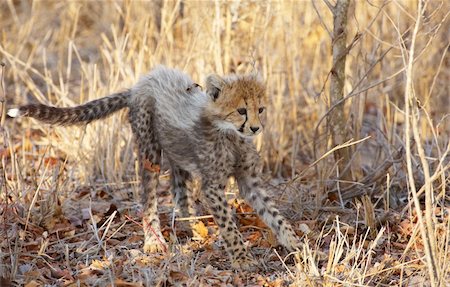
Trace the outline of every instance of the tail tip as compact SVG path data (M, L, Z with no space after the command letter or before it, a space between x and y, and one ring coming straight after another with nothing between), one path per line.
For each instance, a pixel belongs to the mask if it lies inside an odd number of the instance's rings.
M14 109L10 109L7 111L7 115L12 118L20 117L21 115L21 113L19 109L17 108L12 108Z

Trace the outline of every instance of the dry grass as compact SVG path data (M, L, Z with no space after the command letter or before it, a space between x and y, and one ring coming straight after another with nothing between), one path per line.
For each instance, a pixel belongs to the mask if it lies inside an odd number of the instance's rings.
M131 286L148 285L225 286L229 285L356 286L444 286L450 282L450 202L449 161L450 115L449 1L432 1L422 6L418 1L352 1L349 14L348 46L344 109L349 119L346 124L349 136L347 145L332 147L325 119L338 104L329 101L329 73L331 69L332 17L325 1L300 2L138 1L85 2L79 1L23 1L5 0L0 3L1 18L0 59L6 65L2 68L1 171L0 285L106 285ZM4 117L5 105L12 106L34 101L63 106L75 105L129 87L157 63L184 69L200 84L209 73L243 73L256 70L266 79L270 98L265 134L256 140L265 162L267 179L279 204L301 234L307 233L300 261L280 250L270 248L274 238L241 203L236 203L243 232L261 263L260 273L231 273L211 219L203 219L211 235L206 242L192 242L181 229L174 232L171 220L173 209L168 197L167 175L162 176L160 211L172 249L169 254L149 256L140 253L143 235L139 225L139 196L131 132L124 113L82 128L49 127L30 120L12 121ZM340 168L331 155L338 148L348 148L352 157L346 168L351 170L352 182L339 180Z

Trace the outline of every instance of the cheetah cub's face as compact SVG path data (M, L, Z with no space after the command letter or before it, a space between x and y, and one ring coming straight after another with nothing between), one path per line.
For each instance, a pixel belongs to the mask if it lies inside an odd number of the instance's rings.
M208 108L208 112L213 116L215 124L221 129L227 130L231 129L237 131L241 136L250 137L257 135L262 131L264 125L266 101L266 95L265 86L255 75L239 76L234 76L223 78L217 75L210 75L206 81L208 95L214 100Z

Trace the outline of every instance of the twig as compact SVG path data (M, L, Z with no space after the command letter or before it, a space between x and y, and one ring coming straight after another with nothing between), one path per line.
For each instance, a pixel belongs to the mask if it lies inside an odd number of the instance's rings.
M354 190L355 185L349 186L341 190L343 200L349 200L349 199L363 195L367 193L366 185L378 181L381 177L385 176L387 170L392 166L394 162L401 160L403 153L403 147L402 147L391 156L392 159L388 159L382 164L372 173L363 178L358 182L363 185L358 187L358 191Z
M355 91L374 68L392 49L391 47L383 53L369 68L367 71L359 81L354 87L352 91L346 96L332 105L320 119L316 125L314 130L313 147L314 158L317 158L317 154L316 143L318 135L319 128L322 123L336 107L343 103L347 100L379 85L390 79L394 76L394 77L400 74L404 69L402 69L394 74L384 79L371 84L361 90ZM328 79L328 73L326 81ZM324 85L323 89L326 87Z
M295 279L295 277L288 267L287 266L284 261L278 253L276 249L273 249L274 252L280 261L291 277L293 279Z
M348 147L353 145L358 144L370 138L372 136L368 136L364 138L356 141L353 141L353 139L351 139L344 143L336 146L331 149L328 151L318 159L311 164L310 165L308 168L314 166L323 159L327 157L329 155L340 149Z
M370 32L370 28L373 24L380 14L383 8L387 5L388 1L385 1L381 7L379 9L377 13L370 23L367 26L364 30L364 32L358 32L354 37L351 43L347 46L346 50L348 50L347 53L355 46L357 42L361 40L365 35L367 33L373 36ZM355 85L350 93L350 94L358 88L359 86L372 70L376 64L382 60L385 56L394 46L392 46L372 64L364 75L360 78L359 82ZM321 89L320 90L317 94L317 97L321 95L324 91L330 75L333 70L334 66L333 66L327 74ZM312 1L314 5L314 0ZM331 39L333 37L330 35ZM318 15L319 17L320 19L320 15Z
M438 179L441 175L441 174L445 174L450 168L450 163L447 164L440 169L437 169L434 174L430 177L430 181L433 182ZM445 159L450 152L450 142L449 142L446 150L443 154L439 163L438 166L442 166ZM421 196L425 189L425 185L424 184L417 192L417 196ZM412 203L413 202L409 202L402 211L402 213L405 213L410 207Z
M434 239L434 231L432 219L431 188L428 175L426 184L426 206L425 210L426 214L425 223L422 216L422 212L416 188L412 163L411 138L411 122L412 124L412 131L418 145L420 141L416 124L416 115L411 113L411 108L413 104L413 63L415 48L415 44L420 24L420 20L423 12L422 1L418 1L417 16L416 18L409 51L406 73L406 80L404 97L406 122L405 123L405 139L406 151L407 173L410 191L411 191L422 239L424 243L426 259L428 266L429 277L431 286L439 286L439 267L435 260L435 256L434 243L430 242ZM402 52L407 50L402 41L401 43L403 47ZM425 162L424 170L428 168L428 166ZM421 150L419 147L419 154Z
M327 0L323 0L323 1L328 7L333 14L335 13L335 6L334 6Z
M316 6L316 2L315 0L311 0L311 3L316 13L319 18L319 20L322 25L325 29L330 37L331 38L332 38L332 34L330 30L322 18L322 17L318 10ZM324 1L325 3L325 0Z

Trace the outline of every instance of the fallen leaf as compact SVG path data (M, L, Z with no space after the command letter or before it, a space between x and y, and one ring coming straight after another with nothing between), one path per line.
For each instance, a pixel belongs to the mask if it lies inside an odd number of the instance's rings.
M200 220L193 224L192 228L195 235L202 238L203 239L207 238L208 234L208 230L204 223Z
M38 281L33 280L29 282L24 285L26 287L35 287L42 286L42 284L37 282Z
M252 245L254 245L258 244L261 239L262 239L262 235L260 231L256 231L252 232L249 236L248 235L246 239L251 242L254 244Z
M142 239L142 236L138 235L134 235L130 236L130 237L126 239L126 243L130 244L133 243L139 242L142 241L143 237Z
M121 279L115 279L114 284L114 286L119 287L139 287L144 285L141 283L131 282L127 282Z
M66 269L62 270L60 268L56 267L51 269L51 276L54 278L58 279L63 278L68 279L73 281L74 280L69 270Z
M189 277L184 273L177 271L170 271L169 274L170 281L174 284L180 284L180 283L188 281Z
M54 167L60 162L60 159L55 157L45 157L43 160L44 164L49 167L49 168Z
M92 269L99 270L104 270L108 268L109 268L110 263L107 261L103 261L95 259L94 259L91 264L90 266Z
M160 173L160 165L156 164L154 164L148 160L146 159L143 164L144 165L144 169L145 169L151 172L156 173Z

